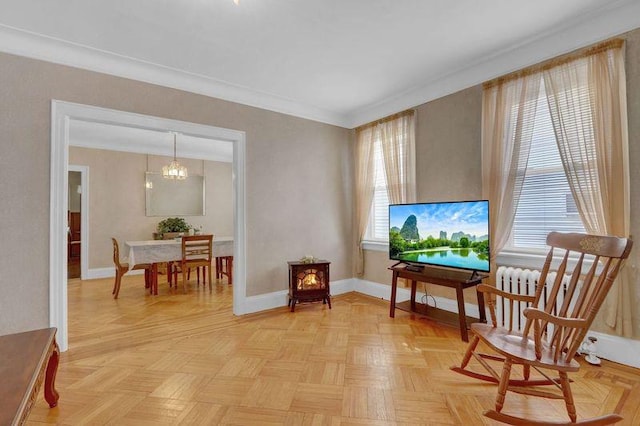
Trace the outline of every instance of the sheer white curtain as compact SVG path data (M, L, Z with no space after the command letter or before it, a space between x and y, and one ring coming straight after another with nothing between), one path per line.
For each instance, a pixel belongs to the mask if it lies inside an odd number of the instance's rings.
M483 92L482 131L482 177L483 197L490 201L490 231L491 239L490 252L492 277L495 277L495 258L508 241L526 172L532 137L537 100L539 95L541 77L539 73L525 74L507 80L499 79L485 84Z
M389 201L393 204L415 202L416 196L415 167L415 125L414 112L410 111L394 119L379 124L380 140L382 149Z
M584 226L588 233L607 235L630 236L630 205L626 83L622 40L615 40L589 50L577 57L547 69L543 71L548 102L561 159ZM617 334L628 337L632 336L633 293L628 268L623 267L606 300L601 317L607 326Z
M361 276L364 272L364 256L362 244L367 228L370 213L374 190L374 179L375 175L374 164L374 145L376 132L375 127L370 126L356 130L355 163L355 217L357 234L356 247L356 273Z
M374 191L375 166L374 157L376 145L379 144L383 154L384 170L386 178L388 196L391 203L402 203L415 201L416 193L415 170L415 111L409 110L366 125L356 129L355 169L357 238L356 257L356 273L360 275L364 274L364 256L362 245L367 229L372 203Z

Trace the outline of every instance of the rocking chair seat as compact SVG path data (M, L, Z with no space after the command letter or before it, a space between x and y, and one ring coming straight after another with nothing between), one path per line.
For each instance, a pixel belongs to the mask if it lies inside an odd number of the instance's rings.
M535 341L528 337L524 343L524 337L519 333L502 328L483 323L472 323L471 329L479 338L503 356L511 358L515 364L525 364L542 368L551 368L558 371L574 372L579 370L580 365L574 358L567 364L562 357L559 361L554 361L551 350L545 342L541 342L542 348L542 356L540 360L536 359L535 346Z

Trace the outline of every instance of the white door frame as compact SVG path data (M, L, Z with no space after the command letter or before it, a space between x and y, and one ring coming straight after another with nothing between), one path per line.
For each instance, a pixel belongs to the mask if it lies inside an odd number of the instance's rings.
M68 172L79 172L81 175L81 226L80 263L81 273L80 279L88 279L88 263L89 232L88 225L89 187L89 167L80 165L68 165Z
M50 194L50 250L49 315L50 326L58 328L57 339L61 351L66 351L68 347L67 262L67 237L68 177L69 167L68 163L69 129L71 120L88 121L168 132L173 131L205 138L227 141L233 143L232 183L234 222L234 270L233 313L237 315L247 313L246 279L245 160L245 132L181 121L55 100L52 100L51 115L51 171Z

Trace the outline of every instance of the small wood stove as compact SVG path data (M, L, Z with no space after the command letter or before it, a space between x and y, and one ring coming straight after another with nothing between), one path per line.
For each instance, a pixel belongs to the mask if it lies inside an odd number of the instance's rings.
M299 261L289 261L289 299L288 306L290 306L292 312L294 312L296 303L303 302L321 301L331 309L329 278L329 262L325 260L316 260L311 263L306 263Z

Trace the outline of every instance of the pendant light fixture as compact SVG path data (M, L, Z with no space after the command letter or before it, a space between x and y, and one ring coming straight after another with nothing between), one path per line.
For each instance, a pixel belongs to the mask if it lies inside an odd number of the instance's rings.
M174 137L174 152L173 161L169 165L162 167L162 174L164 178L170 179L185 180L188 176L187 168L185 166L181 166L177 161L176 156L177 133L172 132Z

